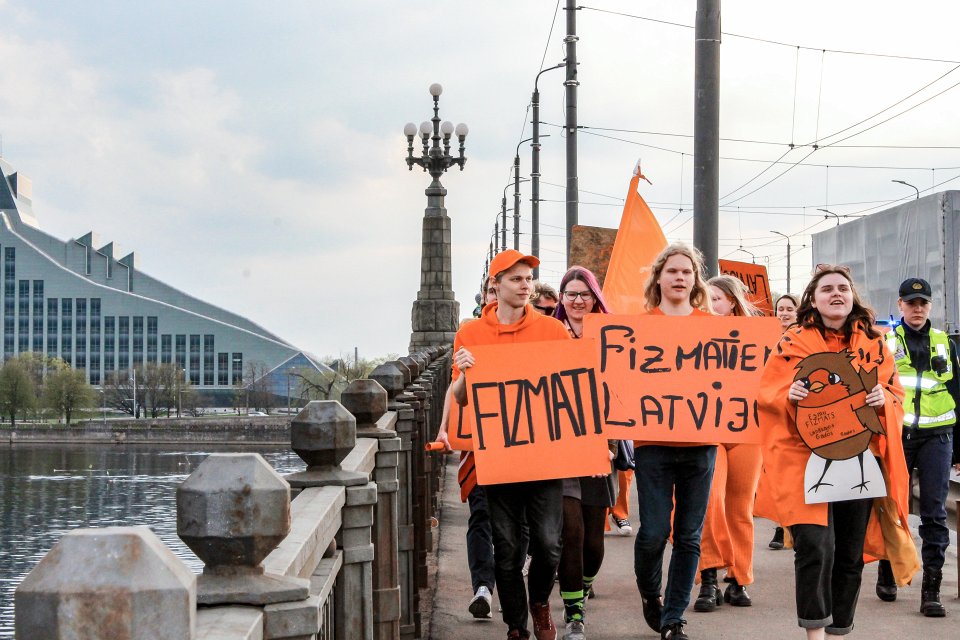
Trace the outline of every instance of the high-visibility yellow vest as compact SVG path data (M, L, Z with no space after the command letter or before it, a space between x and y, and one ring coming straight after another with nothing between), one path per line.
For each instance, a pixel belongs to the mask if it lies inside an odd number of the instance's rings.
M945 384L954 377L950 352L951 346L947 334L943 331L931 328L929 332L929 341L931 357L940 356L947 360L947 370L941 375L930 369L919 375L912 364L906 344L905 332L902 325L898 325L895 330L888 333L886 339L888 347L893 354L905 394L904 403L905 413L903 422L905 426L921 428L934 428L952 424L956 421L955 403ZM920 414L916 415L916 403L915 398L919 394L920 400Z

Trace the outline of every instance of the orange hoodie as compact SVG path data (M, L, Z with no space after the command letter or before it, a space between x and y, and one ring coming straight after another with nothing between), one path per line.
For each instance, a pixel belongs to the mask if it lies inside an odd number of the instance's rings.
M484 307L480 318L476 321L463 324L457 333L454 342L454 353L462 347L469 348L476 345L517 343L568 339L572 339L563 324L555 318L543 315L534 310L530 303L525 306L523 317L518 322L511 324L501 324L496 314L498 303L494 302ZM457 380L461 373L455 363L452 370L452 380Z
M793 328L786 331L766 364L758 397L764 472L767 477L768 506L775 508L775 513L764 514L785 526L796 524L827 525L827 504L805 504L803 481L805 467L812 452L802 441L796 427L796 406L788 400L787 395L800 361L812 354L839 350L834 335L828 342L817 328ZM891 560L898 584L907 584L919 565L907 522L909 476L906 467L901 438L904 396L893 360L881 337L870 338L859 328L853 332L848 347L854 358L854 367L867 371L877 369L878 382L884 387L886 398L880 418L886 433L872 438L869 449L879 455L887 486L887 497L875 499L864 547L866 559L886 558Z

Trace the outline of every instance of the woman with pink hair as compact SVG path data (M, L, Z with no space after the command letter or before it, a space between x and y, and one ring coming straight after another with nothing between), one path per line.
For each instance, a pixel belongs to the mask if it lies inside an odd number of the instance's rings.
M561 558L558 573L566 627L565 640L584 640L584 609L585 599L592 596L592 587L602 563L604 552L604 526L607 509L615 503L616 495L613 473L601 476L564 479L563 487L563 518ZM560 285L560 301L554 316L563 323L572 338L579 339L583 334L583 320L588 313L609 313L597 280L593 273L584 267L574 266L563 276ZM611 459L616 445L613 440Z

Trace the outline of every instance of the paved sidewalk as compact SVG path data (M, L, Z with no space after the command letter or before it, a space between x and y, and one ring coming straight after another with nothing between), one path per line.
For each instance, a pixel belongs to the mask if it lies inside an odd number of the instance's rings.
M748 608L736 608L726 605L711 613L697 613L688 608L686 631L693 640L805 638L804 633L796 624L794 596L793 554L791 550L773 551L766 547L774 527L766 520L756 519L755 575L757 582L748 588L755 604ZM438 640L485 640L506 638L506 628L497 612L496 595L493 620L474 620L466 610L472 595L466 557L465 534L468 512L467 505L459 501L455 457L447 456L440 527L439 554L429 639ZM941 594L948 613L946 618L928 619L919 614L919 572L912 586L902 589L895 603L883 603L874 595L875 565L868 565L864 572L864 585L851 638L914 640L955 640L960 637L960 601L957 597L957 560L955 543L949 550ZM587 603L586 628L588 640L654 639L660 637L643 623L633 571L633 537L607 535L605 560L595 587L597 596ZM562 634L562 607L557 588L552 595L554 618ZM632 514L635 510L636 493L632 488Z

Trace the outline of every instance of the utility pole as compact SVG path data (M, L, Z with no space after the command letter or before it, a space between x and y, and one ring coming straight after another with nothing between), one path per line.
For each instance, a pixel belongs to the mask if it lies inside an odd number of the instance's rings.
M566 112L565 124L566 138L566 169L567 173L566 186L566 252L567 266L569 266L572 229L578 222L578 195L579 191L577 165L577 88L579 84L577 77L576 43L578 39L576 32L576 13L578 9L574 0L567 0L565 5L567 28L567 34L565 38L566 54L565 106Z
M514 250L519 250L519 215L520 193L519 189L520 177L519 143L517 147L517 152L514 159L514 194L513 217L513 246Z
M506 189L510 186L509 184L504 187L502 194L501 219L501 251L505 251L507 247L507 225L506 202Z
M783 233L776 231L772 231L770 232L781 236L786 239L787 247L786 277L787 285L786 290L787 294L791 292L791 254L790 237Z
M707 278L718 274L719 144L719 82L720 60L720 0L697 0L697 10L695 28L695 100L694 123L694 244L703 253Z
M539 110L540 104L540 95L538 87L539 78L544 72L564 67L564 62L539 71L535 79L535 84L531 102L533 117L532 125L531 162L531 254L539 259L540 251L539 224L540 182L540 138L549 136L540 136L539 130L540 120ZM535 280L539 280L539 266L534 268L533 275Z

